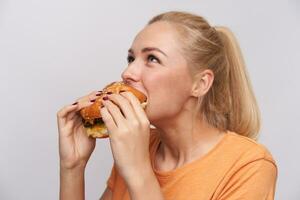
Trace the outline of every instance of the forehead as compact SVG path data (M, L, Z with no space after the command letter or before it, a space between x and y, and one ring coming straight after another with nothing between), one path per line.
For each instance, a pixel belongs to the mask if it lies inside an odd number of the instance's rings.
M179 45L178 34L174 26L166 22L155 22L154 24L148 25L138 33L134 40L132 44L132 49L135 51L140 51L140 49L147 47L156 47L160 49L166 53L167 54L172 54L172 52L180 50Z

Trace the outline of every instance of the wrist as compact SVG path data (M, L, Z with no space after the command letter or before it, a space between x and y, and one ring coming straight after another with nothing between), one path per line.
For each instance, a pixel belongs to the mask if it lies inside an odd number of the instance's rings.
M63 166L65 165L60 165L60 174L67 174L65 175L71 174L69 175L73 174L77 174L84 173L86 165L79 165L71 168L69 167Z
M138 174L132 178L127 182L126 182L129 193L132 200L144 199L145 200L151 199L162 200L164 199L163 194L161 190L160 185L151 167L151 170L146 170L142 173ZM144 195L147 194L146 196Z
M85 168L83 167L78 167L80 166L73 168L69 169L71 168L60 167L60 190L59 195L61 200L64 199L84 199L84 180L85 172L84 174Z
M129 177L126 182L129 187L141 187L150 182L157 181L157 180L151 166L147 166L138 170L134 170Z
M87 164L88 163L83 161L79 162L75 163L77 164L73 163L69 163L61 161L60 162L60 169L66 171L74 171L85 170L85 168Z
M70 169L60 168L60 179L61 183L76 184L77 184L83 181L84 179L85 173L85 169L83 168L78 168Z

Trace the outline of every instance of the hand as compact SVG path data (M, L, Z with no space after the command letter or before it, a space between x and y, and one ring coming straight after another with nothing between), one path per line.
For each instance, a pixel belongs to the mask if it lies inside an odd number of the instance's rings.
M85 107L92 105L91 100L96 99L97 92L95 91L87 95L80 98L76 101L75 105L67 105L57 112L57 118L59 137L59 146L60 166L65 169L72 169L78 167L85 167L88 160L95 147L95 139L88 137L82 123L81 118L77 112L78 111Z
M104 107L100 111L104 122L109 132L110 143L115 163L119 173L127 181L138 173L142 173L143 170L151 168L149 153L150 124L150 123L138 99L130 92L123 92L121 93L108 95L109 100L104 100L103 103Z

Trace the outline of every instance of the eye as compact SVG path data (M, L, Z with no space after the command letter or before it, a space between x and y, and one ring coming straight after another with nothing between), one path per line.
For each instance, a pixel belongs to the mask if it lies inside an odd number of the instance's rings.
M130 55L128 55L127 58L127 62L130 63L134 61L134 57Z
M159 59L157 59L154 55L150 54L147 58L148 60L153 61L159 63L160 63ZM157 61L154 61L155 60Z

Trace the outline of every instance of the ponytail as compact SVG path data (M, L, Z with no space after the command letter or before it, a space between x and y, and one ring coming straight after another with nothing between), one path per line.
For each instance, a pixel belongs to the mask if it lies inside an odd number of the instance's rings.
M215 27L224 47L225 56L227 61L227 66L229 69L229 80L228 85L230 93L229 92L230 106L230 110L227 115L228 121L228 129L238 133L256 140L258 139L258 135L260 128L260 113L254 93L251 85L246 67L243 58L241 51L236 39L233 34L228 28L224 27Z

